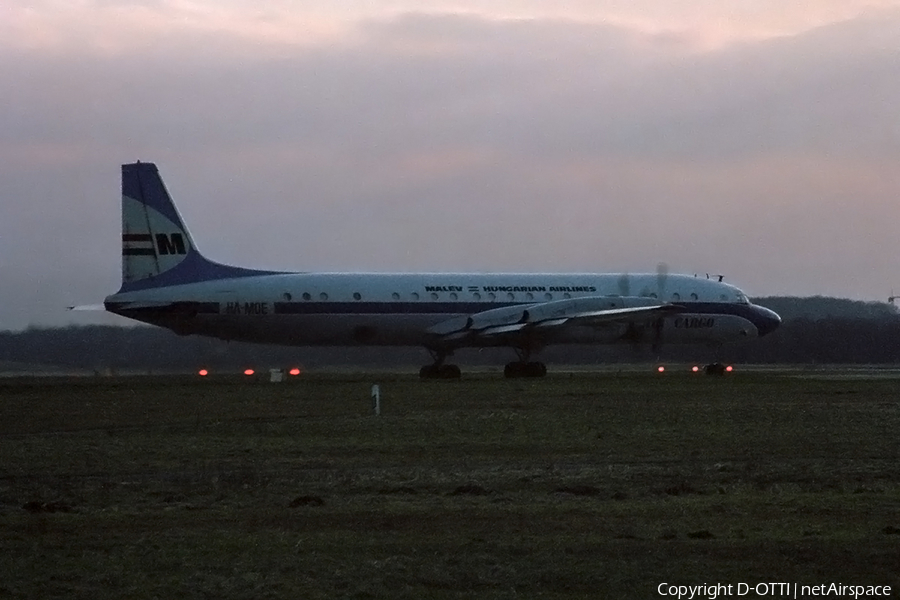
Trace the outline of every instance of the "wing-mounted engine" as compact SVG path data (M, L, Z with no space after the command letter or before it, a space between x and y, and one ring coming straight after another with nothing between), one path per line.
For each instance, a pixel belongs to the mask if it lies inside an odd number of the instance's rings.
M568 325L591 326L600 326L611 323L626 323L651 321L665 315L682 311L682 306L663 303L653 299L641 297L596 296L502 307L444 321L429 328L428 333L447 345L463 346L478 339L482 340L507 337L515 339L523 336L538 337L543 333L550 333Z

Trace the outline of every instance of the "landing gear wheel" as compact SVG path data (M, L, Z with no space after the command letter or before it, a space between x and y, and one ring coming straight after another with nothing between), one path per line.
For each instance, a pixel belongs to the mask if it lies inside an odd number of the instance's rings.
M508 363L504 368L504 377L509 378L536 377L543 377L547 374L546 364L539 362L528 362L519 361Z
M453 364L445 364L438 369L439 373L439 377L443 379L457 379L461 378L461 373L460 369L457 365Z
M704 368L704 373L707 375L719 376L723 376L726 372L726 368L724 364L716 362L716 363L707 364Z
M451 364L436 365L432 364L421 367L419 374L421 379L459 379L461 376L461 371L457 365Z

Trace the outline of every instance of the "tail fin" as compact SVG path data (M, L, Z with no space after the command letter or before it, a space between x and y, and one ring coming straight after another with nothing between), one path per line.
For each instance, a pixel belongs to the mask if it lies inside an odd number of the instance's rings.
M209 280L272 273L222 265L208 260L198 251L167 191L154 163L122 164L122 285L120 293L149 288L183 284Z
M123 285L135 283L148 278L154 278L174 268L183 262L191 252L196 252L194 244L169 196L154 163L139 163L122 165L122 277Z

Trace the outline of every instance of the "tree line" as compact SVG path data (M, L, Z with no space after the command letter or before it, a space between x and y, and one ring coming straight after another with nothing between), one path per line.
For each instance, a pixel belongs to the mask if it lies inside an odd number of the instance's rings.
M430 361L423 348L332 348L286 347L224 341L194 336L182 337L164 329L152 327L71 326L62 328L32 328L16 332L0 332L0 369L51 367L90 369L157 369L162 370L211 368L230 369L302 366L308 368L335 365L382 367L422 365ZM539 357L549 364L586 364L664 361L695 362L779 363L790 364L838 363L857 364L900 364L900 315L893 306L882 303L868 303L820 297L806 298L774 297L757 299L756 303L771 308L783 316L783 324L777 331L763 338L716 348L666 345L654 350L645 345L589 346L558 346L547 348ZM461 364L503 364L514 358L508 349L460 350L454 359Z

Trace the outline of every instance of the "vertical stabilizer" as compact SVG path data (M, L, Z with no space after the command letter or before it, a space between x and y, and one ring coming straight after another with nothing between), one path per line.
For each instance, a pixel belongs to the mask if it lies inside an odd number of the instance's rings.
M122 280L124 285L159 276L182 263L194 249L194 245L153 163L139 163L122 165Z
M138 162L122 165L122 285L120 293L155 287L183 284L216 279L272 273L222 265L205 259L196 248L192 239L166 189L155 164Z

